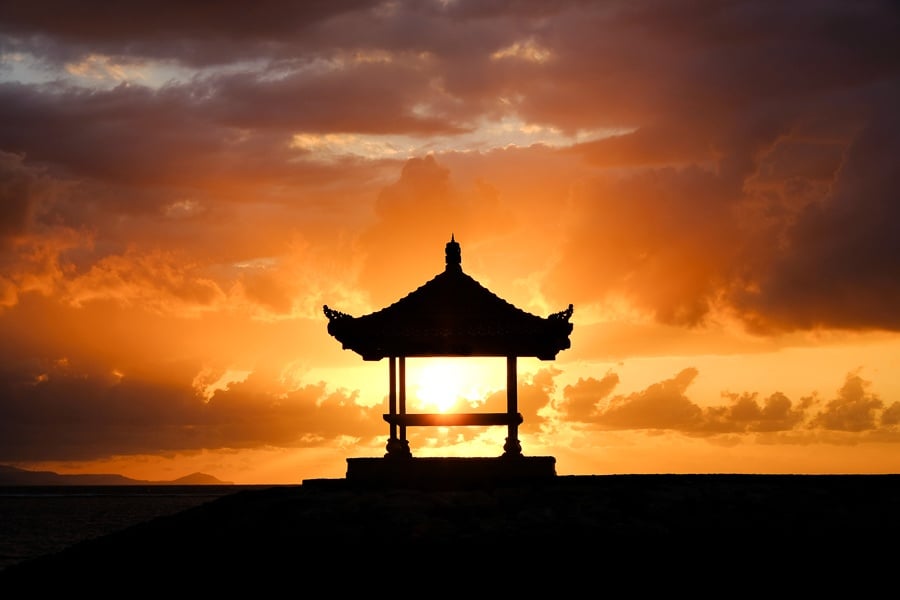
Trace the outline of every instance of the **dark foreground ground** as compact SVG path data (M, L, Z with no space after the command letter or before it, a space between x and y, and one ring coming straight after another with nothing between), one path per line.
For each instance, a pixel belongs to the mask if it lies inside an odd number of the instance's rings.
M857 597L896 590L900 575L900 475L827 476L711 475L611 475L603 476L559 476L540 483L439 489L353 487L343 480L312 480L299 485L238 492L171 516L162 517L14 566L0 573L0 592L85 591L95 595L149 593L237 592L253 588L255 598L267 588L299 596L355 594L447 597L458 594L481 597L483 592L523 595L582 593L592 596L677 592L729 598L791 593L810 595L847 593Z

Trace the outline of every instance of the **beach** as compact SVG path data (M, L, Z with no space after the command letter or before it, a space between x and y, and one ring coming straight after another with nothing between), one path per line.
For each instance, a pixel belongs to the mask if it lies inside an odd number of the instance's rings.
M442 581L452 587L462 582L450 573L478 574L485 584L521 586L537 573L566 573L567 583L630 578L639 567L650 573L684 573L696 569L732 574L757 572L745 585L772 575L773 568L796 580L800 573L827 573L836 585L865 568L868 583L886 575L897 559L892 544L900 532L900 476L736 475L603 475L599 476L561 476L533 485L474 486L461 489L359 488L341 480L311 480L298 485L241 491L13 566L0 573L0 584L36 590L62 580L94 590L111 575L156 586L194 580L203 572L207 585L250 580L288 584L334 576L344 586L357 587L365 577L379 576L398 585L414 580Z

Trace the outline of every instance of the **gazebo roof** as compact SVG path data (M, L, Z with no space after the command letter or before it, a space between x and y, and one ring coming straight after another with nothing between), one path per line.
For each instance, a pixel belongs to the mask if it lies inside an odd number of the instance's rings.
M376 361L389 356L419 357L434 356L521 356L552 360L559 351L570 347L569 335L574 327L569 321L573 311L573 306L547 317L541 317L527 312L499 297L462 271L460 247L452 235L446 246L446 266L444 271L396 302L378 311L357 317L323 306L328 321L327 332L343 344L343 348L355 351L366 360Z

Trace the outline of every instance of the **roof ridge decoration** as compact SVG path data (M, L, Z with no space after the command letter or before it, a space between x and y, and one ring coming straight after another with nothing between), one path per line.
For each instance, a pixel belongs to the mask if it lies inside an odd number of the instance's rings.
M328 333L342 343L344 349L352 349L368 361L394 356L530 356L552 361L559 351L570 347L569 335L573 328L570 319L573 313L572 305L545 318L529 313L496 295L461 269L461 247L452 233L445 249L446 269L391 305L366 315L355 317L324 305L323 310L328 320Z
M445 251L445 261L446 263L445 270L461 270L461 246L456 242L453 234L451 234L451 240L446 244Z

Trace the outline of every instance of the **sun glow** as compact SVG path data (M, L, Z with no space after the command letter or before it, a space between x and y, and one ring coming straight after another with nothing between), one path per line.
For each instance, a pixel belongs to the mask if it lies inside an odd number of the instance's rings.
M504 367L505 363L473 358L410 359L407 364L407 380L412 406L417 410L427 410L441 412L450 412L456 410L467 410L483 403L490 393L502 388L505 374Z

